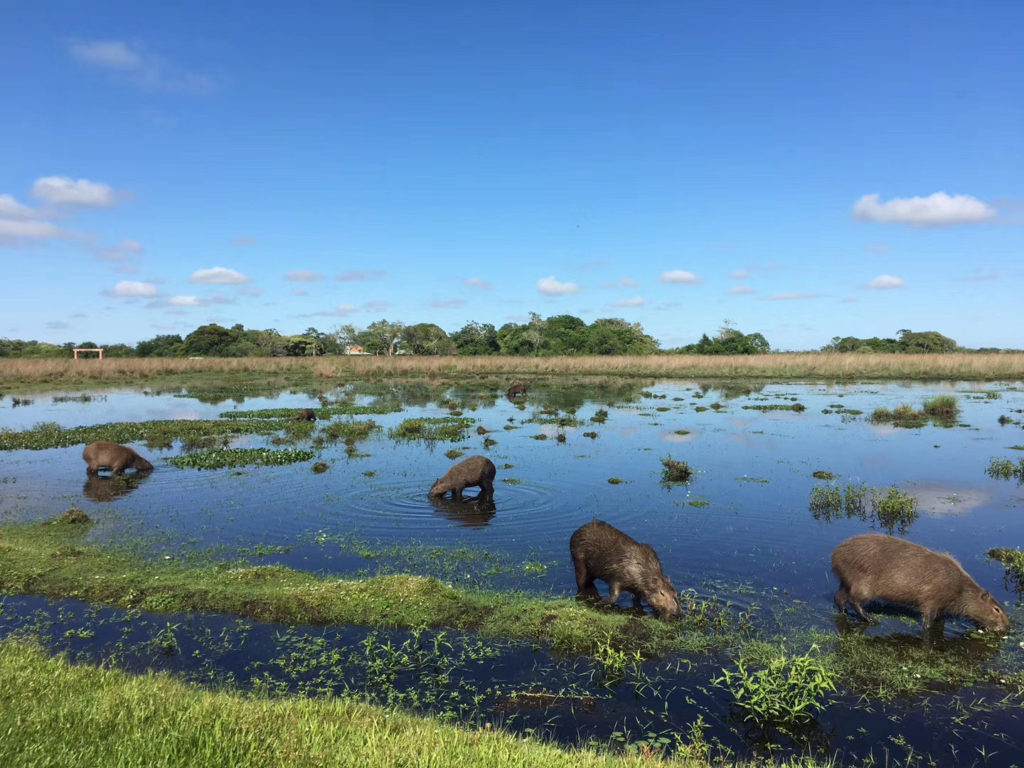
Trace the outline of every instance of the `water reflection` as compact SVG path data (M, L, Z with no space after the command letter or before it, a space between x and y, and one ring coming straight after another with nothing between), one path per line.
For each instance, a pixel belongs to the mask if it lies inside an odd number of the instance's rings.
M136 490L150 473L146 472L132 475L114 474L109 476L89 475L83 486L82 492L88 498L96 502L109 502L127 495Z
M492 499L482 498L484 494L482 492L475 497L466 497L462 499L455 499L447 497L431 497L430 500L438 514L448 520L457 523L460 527L479 528L486 526L496 515L496 505Z

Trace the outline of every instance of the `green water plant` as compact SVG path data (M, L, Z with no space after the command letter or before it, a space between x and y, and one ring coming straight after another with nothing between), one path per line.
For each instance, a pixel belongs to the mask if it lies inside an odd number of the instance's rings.
M743 719L751 722L761 729L774 728L786 731L802 726L813 720L817 713L826 708L828 694L836 692L836 676L818 655L816 645L808 653L787 655L781 648L778 653L759 664L743 657L736 660L732 668L722 668L722 675L712 680L713 685L727 689L732 695L734 704L743 714Z
M872 511L879 523L890 533L895 531L902 535L918 517L917 500L913 495L902 491L895 486L891 486L883 491L882 489L872 489L871 496Z
M693 473L692 469L686 462L673 459L669 456L661 459L662 468L662 482L670 484L679 483L685 483L689 481Z
M278 466L307 461L315 456L315 451L300 449L281 449L277 450L254 448L235 448L200 452L185 454L168 459L168 463L179 468L212 469L253 465L260 466Z
M388 430L388 436L395 440L423 440L429 442L439 441L456 442L465 439L468 431L473 425L473 420L467 417L420 417L403 420L398 426Z
M1024 458L1018 459L1015 463L1012 459L998 458L993 458L984 472L991 477L999 479L1016 479L1020 482L1024 482Z
M1024 551L1013 548L999 547L990 549L987 553L988 558L995 560L1003 564L1005 571L1005 578L1007 585L1012 587L1019 595L1024 595Z

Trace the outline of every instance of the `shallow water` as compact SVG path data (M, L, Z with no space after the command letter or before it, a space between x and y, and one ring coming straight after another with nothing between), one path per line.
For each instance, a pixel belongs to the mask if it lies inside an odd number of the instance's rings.
M956 556L972 576L1009 608L1017 598L1004 584L1002 566L984 558L989 548L1024 544L1024 491L1018 482L991 478L984 473L992 457L1020 458L1024 435L1019 424L999 425L1000 415L1020 421L1024 395L1019 383L788 383L729 388L696 382L624 380L603 389L575 385L531 391L525 402L510 402L496 392L373 385L357 391L356 403L402 400L402 412L367 416L384 428L358 445L359 458L348 458L340 441L318 452L329 470L315 475L309 462L288 466L210 470L176 469L162 461L183 451L132 445L157 466L151 475L115 488L105 478L86 480L80 447L0 453L0 521L50 519L74 503L98 522L89 536L101 543L141 542L152 554L200 550L335 574L405 568L460 583L507 587L566 596L576 593L567 547L571 532L595 516L654 546L673 584L747 608L756 603L765 626L835 627L830 550L846 537L871 530L893 532ZM55 401L52 394L34 395L28 406L0 400L0 428L25 429L40 421L70 426L156 419L214 418L233 409L320 407L316 398L301 392L211 402L186 391L155 393L105 391L89 402ZM947 746L933 726L949 716L933 697L931 709L892 704L871 714L834 707L820 719L825 746L864 756L889 728L894 708L900 711L900 734L937 757ZM828 520L808 507L815 486L897 487L917 498L919 516L890 529L870 516ZM428 500L426 490L453 462L443 454L451 448L487 455L498 467L493 508ZM555 718L554 735L573 740L577 728L604 741L615 724L647 716L630 695L618 690L593 714L572 706L516 716L531 728ZM961 409L955 426L906 429L870 423L872 410L908 403L916 408L937 394L954 394ZM408 417L448 415L451 400L475 423L456 443L391 440L386 431ZM685 727L688 712L703 711L724 743L743 746L720 695L692 693L696 685L680 684L683 692L669 696L674 727ZM965 748L1000 746L1002 756L1024 746L1004 743L1001 709L968 739ZM886 613L866 633L877 637L918 631L899 613ZM530 653L508 646L498 668L509 679L526 675ZM687 461L695 473L688 484L663 484L661 458ZM464 545L488 552L486 559L447 557L442 553ZM231 442L236 448L269 445L266 437L246 436ZM582 424L563 427L541 421L572 415ZM950 620L946 637L962 635L967 623ZM796 401L806 410L754 410L748 406L790 406ZM834 473L832 482L812 477L818 469ZM604 424L590 421L600 408L609 412Z

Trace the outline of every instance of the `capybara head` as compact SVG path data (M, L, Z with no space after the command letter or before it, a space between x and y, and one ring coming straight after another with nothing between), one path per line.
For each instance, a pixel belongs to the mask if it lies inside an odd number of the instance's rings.
M314 410L309 408L305 408L300 410L295 417L295 420L315 421L317 419L316 414Z
M146 459L140 456L136 455L133 461L132 466L139 472L149 472L154 469L153 465Z
M654 581L653 588L645 592L645 598L660 618L676 618L681 617L683 612L677 591L667 577L663 577Z
M966 596L963 614L987 630L1004 633L1009 631L1010 627L1009 618L998 602L988 591L981 589L976 595Z

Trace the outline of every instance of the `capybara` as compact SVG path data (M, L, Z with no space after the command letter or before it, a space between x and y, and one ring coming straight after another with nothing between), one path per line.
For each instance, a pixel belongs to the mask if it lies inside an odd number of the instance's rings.
M506 396L510 398L520 395L527 395L527 389L524 383L518 382L513 382L506 391Z
M107 441L96 441L87 445L83 451L82 456L83 460L87 462L87 473L94 474L102 468L107 467L114 473L120 473L127 469L132 468L139 472L148 472L153 470L153 465L130 448Z
M1008 617L997 601L971 578L953 557L905 540L883 534L871 533L852 537L840 543L832 552L832 568L841 582L834 599L837 606L842 612L850 605L860 618L869 621L860 604L875 598L920 609L923 629L927 631L945 614L964 616L986 629L1003 632L1009 629Z
M579 594L596 593L595 579L603 580L610 586L606 603L615 604L623 590L632 594L634 607L640 607L642 597L660 617L678 617L683 613L677 592L663 572L659 558L650 545L638 542L608 523L596 519L579 528L571 535L570 548Z
M295 417L295 420L314 421L318 419L314 410L310 408L306 408L300 410Z
M453 466L440 478L436 480L429 492L429 496L433 497L442 496L451 490L453 498L461 499L462 490L467 487L481 487L481 492L479 496L480 500L493 499L493 482L496 472L495 466L490 460L483 456L476 455L469 457Z

